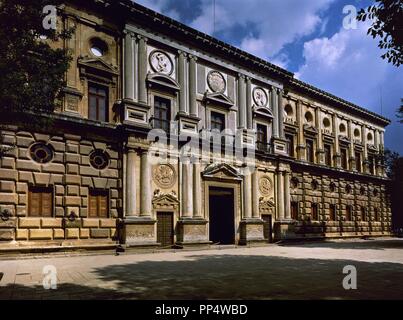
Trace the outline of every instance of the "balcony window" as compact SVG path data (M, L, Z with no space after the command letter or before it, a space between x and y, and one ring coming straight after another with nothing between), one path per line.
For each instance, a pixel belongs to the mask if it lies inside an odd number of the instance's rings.
M267 130L267 126L261 124L257 124L257 137L256 144L257 150L264 152L268 151L268 147Z
M287 146L288 155L291 157L294 157L294 136L290 134L286 134L285 137L288 143Z
M170 114L171 104L170 100L158 97L154 97L154 110L153 127L157 129L161 129L166 132L170 131L169 130L170 120Z
M347 149L343 148L340 150L341 154L341 165L343 169L347 170L348 168L347 151Z
M306 140L306 161L309 162L313 163L314 161L314 144L312 140Z
M331 145L325 144L324 147L325 163L327 166L331 166L332 165L331 154Z
M88 117L90 120L103 121L103 122L107 121L108 115L108 92L107 88L93 84L89 84L89 90L88 94L89 108Z

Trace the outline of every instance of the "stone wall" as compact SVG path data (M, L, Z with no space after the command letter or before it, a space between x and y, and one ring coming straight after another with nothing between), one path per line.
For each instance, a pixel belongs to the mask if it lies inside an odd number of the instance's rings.
M114 143L103 141L99 138L95 141L82 136L69 134L43 134L26 131L21 131L18 127L12 126L2 131L4 138L3 143L8 146L16 145L0 162L0 212L5 213L11 217L3 217L0 223L0 240L55 240L60 241L66 239L113 239L116 234L116 221L122 208L121 189L121 156ZM30 186L48 187L52 192L52 217L30 217L28 201L28 191ZM108 207L108 219L88 218L88 195L91 188L107 190L109 202ZM32 159L29 151L31 146L38 142L42 142L50 146L54 152L53 158L49 163L41 164ZM96 149L104 150L109 156L109 163L106 169L98 170L91 166L89 158L90 153ZM75 216L73 221L72 212Z

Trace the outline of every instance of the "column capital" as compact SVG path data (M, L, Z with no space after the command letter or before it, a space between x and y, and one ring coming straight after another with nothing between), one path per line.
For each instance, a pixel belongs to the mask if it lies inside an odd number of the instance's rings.
M196 62L198 59L199 58L191 54L189 54L188 57L190 61L192 61Z
M146 44L148 40L149 39L144 36L137 34L134 36L140 41L141 40L145 42Z
M238 73L238 79L242 79L245 80L246 76L240 73Z
M179 50L177 51L179 56L184 57L184 58L187 57L188 54L185 52L181 50Z

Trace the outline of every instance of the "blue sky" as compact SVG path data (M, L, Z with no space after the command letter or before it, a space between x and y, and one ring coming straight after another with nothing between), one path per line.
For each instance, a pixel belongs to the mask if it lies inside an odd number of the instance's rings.
M295 73L298 78L322 89L391 119L393 123L386 129L385 146L403 155L403 124L398 123L395 114L403 94L403 67L397 68L380 59L381 52L377 45L377 41L366 35L368 25L359 22L356 29L347 29L343 27L343 20L346 16L342 9L347 5L352 5L359 9L373 3L368 0L215 0L215 24L213 17L213 0L136 0L141 4L233 45Z

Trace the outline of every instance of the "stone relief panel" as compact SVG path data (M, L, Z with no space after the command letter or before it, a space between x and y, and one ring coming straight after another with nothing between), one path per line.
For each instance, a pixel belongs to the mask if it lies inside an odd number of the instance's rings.
M205 78L206 84L206 88L209 92L214 93L221 93L225 95L229 94L228 93L227 86L227 75L217 70L206 67L206 80Z
M253 102L256 107L266 107L268 106L269 98L268 94L266 90L260 87L255 87L252 92Z
M174 79L176 79L175 64L176 59L175 55L160 49L148 46L148 73L158 73L163 74L169 76Z
M174 167L168 164L162 164L155 166L153 169L153 179L156 185L160 187L160 188L167 189L172 188L176 182L177 178L177 175L175 170Z
M270 178L266 176L262 176L261 178L260 176L259 182L258 184L261 195L265 196L269 196L272 194L273 188L273 184Z

